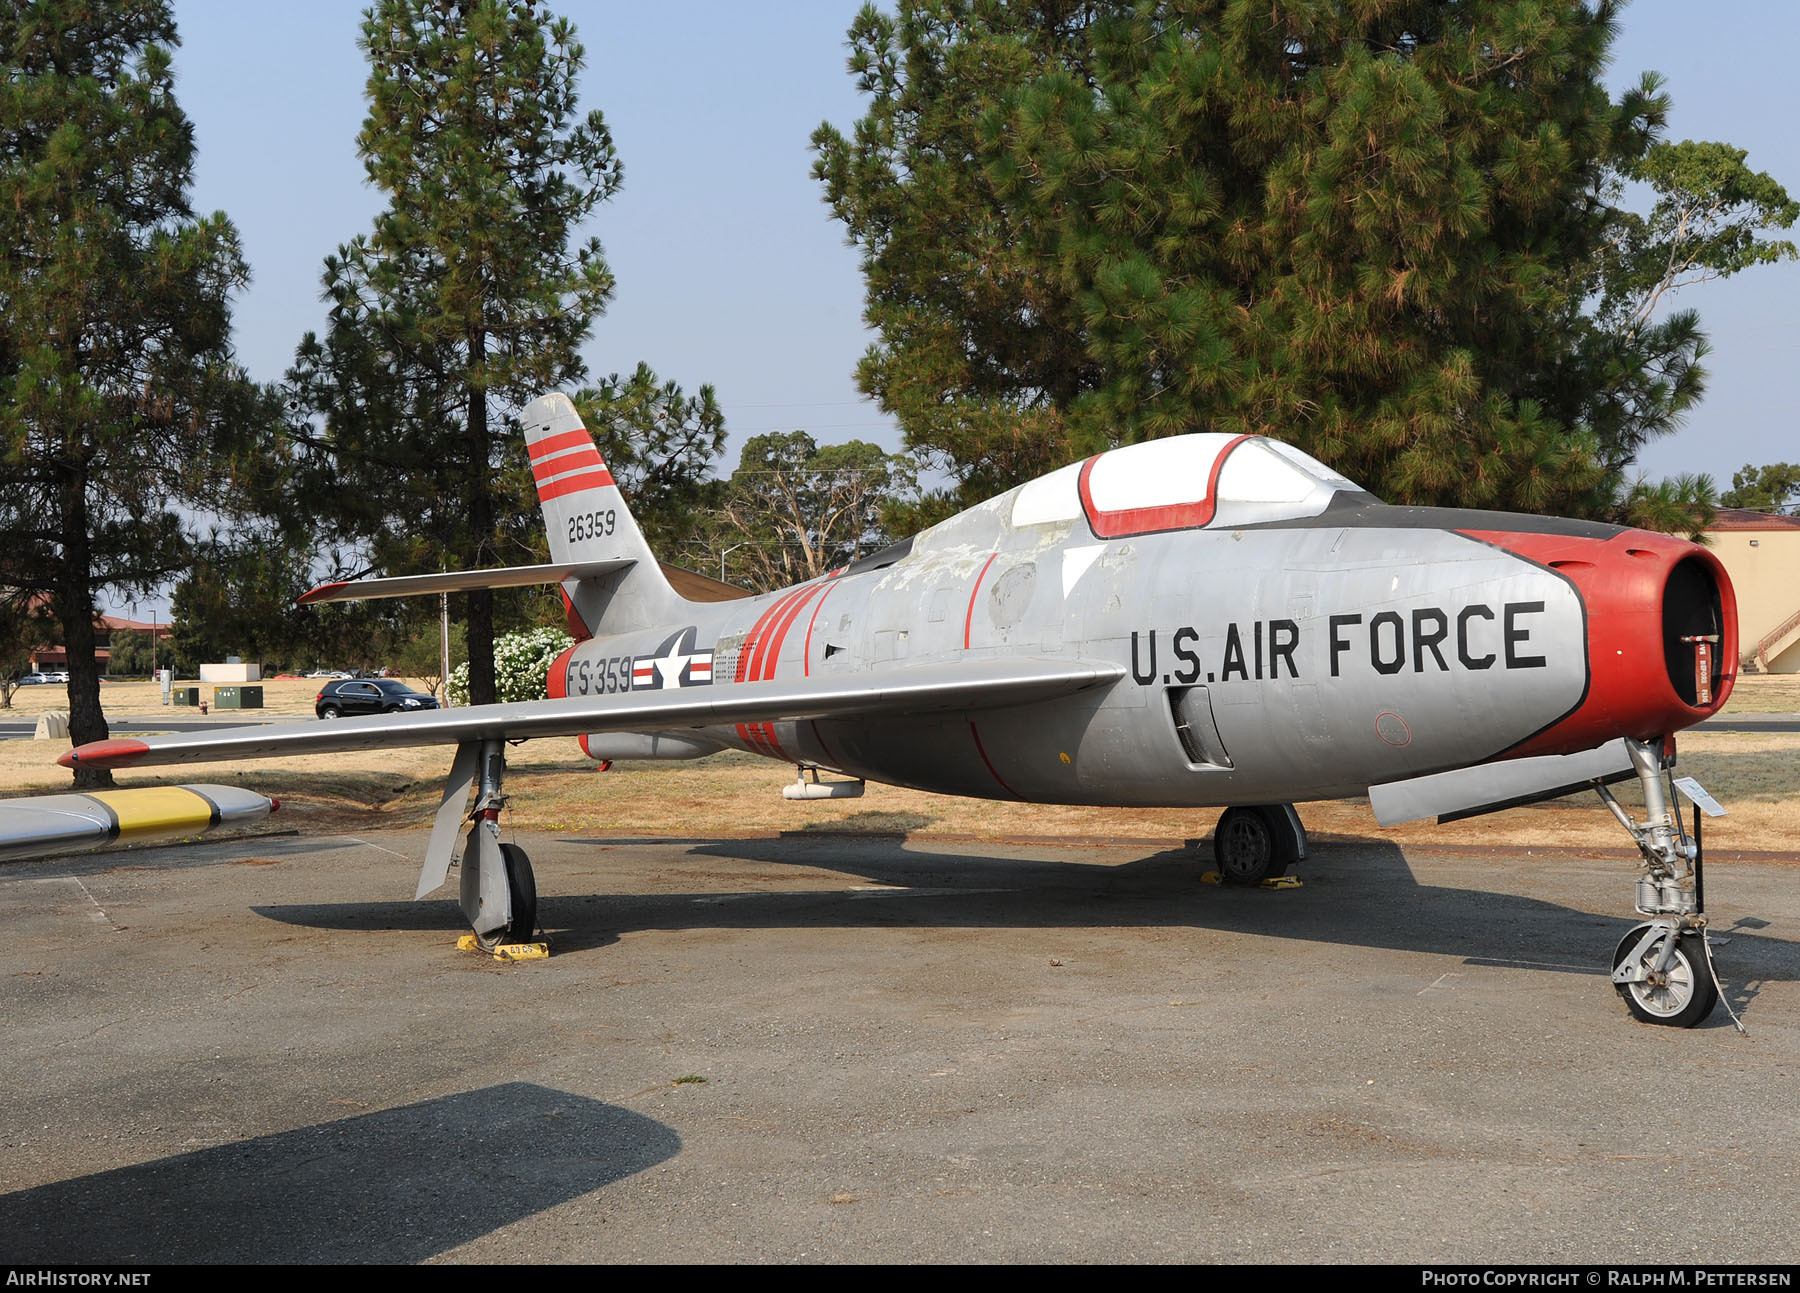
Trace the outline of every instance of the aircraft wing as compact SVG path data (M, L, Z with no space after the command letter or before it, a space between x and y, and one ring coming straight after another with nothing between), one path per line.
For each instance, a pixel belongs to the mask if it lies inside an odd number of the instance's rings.
M1124 674L1122 665L1035 659L1001 659L887 670L843 676L666 689L321 721L316 720L93 742L63 754L61 765L113 768L367 750L392 747L646 731L938 711L971 711L1008 707L1055 698L1113 682Z

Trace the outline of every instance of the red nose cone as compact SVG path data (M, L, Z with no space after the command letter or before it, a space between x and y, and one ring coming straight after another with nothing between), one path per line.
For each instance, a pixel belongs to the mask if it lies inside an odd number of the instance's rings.
M1578 592L1585 610L1589 676L1586 694L1573 712L1507 754L1515 757L1582 751L1622 736L1650 741L1690 726L1717 712L1725 703L1735 679L1738 650L1735 598L1728 575L1715 555L1701 545L1641 530L1624 530L1606 539L1515 532L1469 532L1563 575Z

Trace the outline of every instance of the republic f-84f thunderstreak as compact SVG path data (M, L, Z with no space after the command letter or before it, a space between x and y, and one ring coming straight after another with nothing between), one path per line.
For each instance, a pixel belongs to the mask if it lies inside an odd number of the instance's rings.
M577 643L552 665L547 701L94 742L69 752L63 763L114 768L439 743L457 747L416 895L436 890L461 855L461 906L483 945L528 939L536 925L535 881L524 853L498 839L506 741L573 734L593 759L686 758L737 748L799 767L796 799L853 793L864 779L965 796L1085 805L1224 806L1213 844L1224 878L1250 884L1305 856L1295 801L1368 795L1382 820L1468 815L1594 786L1640 847L1639 925L1616 949L1613 980L1638 1018L1692 1026L1716 1004L1694 854L1670 776L1675 733L1717 711L1729 693L1737 650L1734 596L1722 565L1702 547L1661 535L1585 521L1387 505L1296 449L1267 437L1190 434L1107 451L1023 485L831 574L773 594L720 603L688 602L671 589L571 402L556 394L534 401L522 418L553 559L550 565L329 584L303 601L559 582ZM1641 823L1611 798L1606 783L1636 775L1647 813Z

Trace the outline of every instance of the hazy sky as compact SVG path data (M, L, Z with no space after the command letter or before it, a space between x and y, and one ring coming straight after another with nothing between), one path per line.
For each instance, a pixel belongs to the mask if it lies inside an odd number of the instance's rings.
M863 437L898 447L892 423L856 394L851 369L866 346L857 260L809 174L809 134L825 118L846 128L862 110L845 66L844 34L859 3L586 3L562 0L553 7L576 23L588 53L581 102L604 110L625 168L624 189L595 218L619 291L585 353L595 375L628 370L640 360L689 389L713 382L730 420L729 467L745 434L800 427L827 441ZM235 310L239 354L257 379L280 378L302 333L324 323L317 287L323 256L369 226L378 204L354 152L366 68L356 45L360 3L319 0L304 5L177 0L179 100L198 130L197 208L225 210L238 225L255 278ZM1791 66L1800 8L1778 0L1699 6L1688 0L1640 0L1625 10L1610 80L1617 89L1650 68L1664 73L1675 102L1671 138L1724 139L1749 150L1751 164L1800 192L1800 149ZM1789 374L1800 345L1800 265L1785 265L1688 290L1676 302L1698 308L1713 345L1709 394L1684 431L1652 447L1641 462L1648 475L1709 470L1724 484L1742 463L1800 458L1792 428L1799 404Z

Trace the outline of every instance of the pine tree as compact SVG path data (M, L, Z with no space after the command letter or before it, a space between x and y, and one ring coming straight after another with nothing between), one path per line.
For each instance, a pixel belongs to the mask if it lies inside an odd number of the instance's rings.
M524 3L381 0L366 13L360 42L370 62L369 112L357 144L369 179L388 199L371 232L339 248L323 273L330 322L323 340L308 333L289 378L298 408L323 430L301 431L303 491L318 500L334 537L364 544L370 565L389 574L505 564L533 550L537 510L522 446L506 414L546 390L578 382L585 371L578 350L614 288L597 239L572 244L577 225L620 187L621 168L601 112L577 113L576 83L584 55L571 24ZM494 594L473 591L466 602L471 694L477 704L494 700Z
M1201 429L1268 433L1298 444L1394 501L1687 520L1707 505L1703 486L1630 489L1624 474L1644 442L1673 430L1702 393L1704 340L1692 310L1654 319L1657 304L1679 285L1795 254L1791 243L1764 235L1792 224L1797 206L1726 145L1663 142L1667 103L1654 76L1614 101L1600 82L1615 21L1612 3L1408 0L1247 4L1235 0L1006 6L995 0L916 0L891 17L867 8L852 29L852 70L873 101L851 138L825 126L814 137L828 202L864 250L869 319L881 332L858 377L901 421L911 444L936 456L976 495L1015 481L1003 457L1023 434L1051 460L1143 438ZM1656 192L1652 215L1638 218L1621 204L1631 180ZM1008 347L1028 343L1039 368L1011 363Z
M229 348L229 293L248 281L235 230L222 213L196 219L187 200L194 152L192 133L174 98L170 51L177 34L165 0L96 4L80 0L35 0L0 7L0 453L0 586L47 593L68 650L70 726L76 744L107 737L94 652L98 593L151 590L184 567L190 542L176 505L221 507L235 491L233 453L270 422L263 395L245 379ZM77 785L111 785L111 774L86 768L76 771Z

